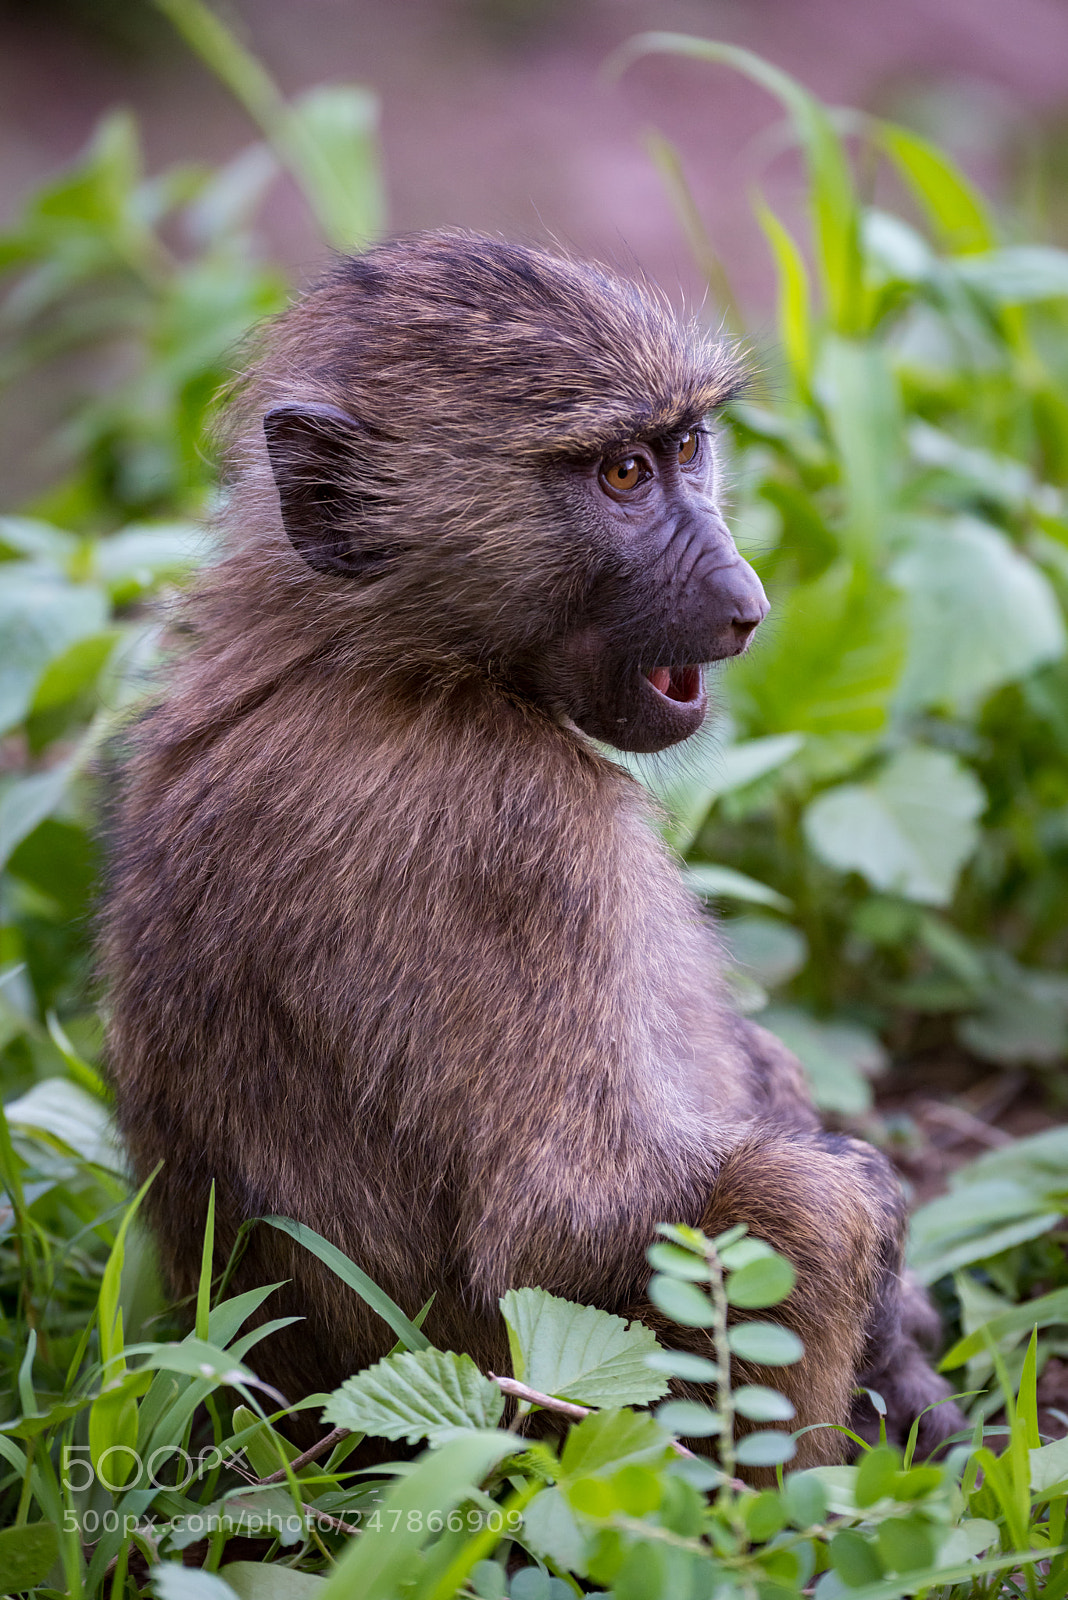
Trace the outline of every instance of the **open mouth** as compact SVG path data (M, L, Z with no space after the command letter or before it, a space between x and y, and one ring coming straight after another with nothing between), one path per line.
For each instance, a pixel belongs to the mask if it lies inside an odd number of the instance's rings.
M700 665L687 665L679 667L659 667L644 675L658 693L666 699L685 705L695 703L701 699L703 692L703 677Z

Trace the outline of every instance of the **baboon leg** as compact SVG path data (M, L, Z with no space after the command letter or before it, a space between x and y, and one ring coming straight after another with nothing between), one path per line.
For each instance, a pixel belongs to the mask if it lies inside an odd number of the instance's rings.
M790 1367L762 1368L736 1358L732 1363L732 1384L764 1383L785 1393L795 1407L794 1429L822 1423L849 1425L855 1411L854 1388L861 1383L879 1389L888 1404L888 1437L904 1439L916 1414L949 1391L926 1363L916 1341L915 1289L901 1274L906 1214L902 1194L888 1162L871 1146L848 1137L807 1131L755 1134L728 1151L699 1226L712 1237L739 1223L791 1261L797 1275L794 1289L782 1305L744 1315L776 1321L796 1331L806 1348L802 1361ZM836 1428L821 1427L798 1440L797 1467L842 1461L856 1449ZM667 1340L709 1353L707 1334L667 1328L657 1315L653 1323ZM932 1416L950 1415L926 1430L932 1446L961 1423L954 1406L944 1406ZM739 1432L751 1426L739 1418Z

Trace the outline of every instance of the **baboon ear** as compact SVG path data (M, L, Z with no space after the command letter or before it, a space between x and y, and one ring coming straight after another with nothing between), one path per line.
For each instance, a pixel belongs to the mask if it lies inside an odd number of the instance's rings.
M359 524L365 505L357 487L360 458L365 455L368 435L364 428L343 410L326 403L295 403L276 406L262 418L268 453L279 497L283 526L295 550L313 569L334 576L358 577L379 566L390 553L364 539Z

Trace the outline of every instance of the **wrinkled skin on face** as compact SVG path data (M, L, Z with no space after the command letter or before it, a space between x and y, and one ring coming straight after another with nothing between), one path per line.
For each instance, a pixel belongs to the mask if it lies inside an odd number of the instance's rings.
M699 728L707 710L704 666L742 653L769 608L760 580L737 550L713 498L715 465L711 439L703 428L686 428L654 441L632 441L596 462L574 469L570 492L577 503L574 520L594 529L602 560L585 596L578 621L548 650L538 672L538 691L587 734L630 752L655 752L686 739Z

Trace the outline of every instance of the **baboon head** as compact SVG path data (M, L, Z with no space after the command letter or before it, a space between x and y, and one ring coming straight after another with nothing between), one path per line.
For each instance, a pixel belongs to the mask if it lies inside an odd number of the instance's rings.
M760 582L735 547L717 506L716 460L707 415L739 389L742 373L734 355L673 315L659 295L591 266L467 234L435 234L384 245L343 263L283 321L282 334L252 389L294 565L301 557L304 589L331 603L376 657L409 672L483 670L510 691L623 750L658 751L694 733L705 715L704 665L742 652L768 607Z

